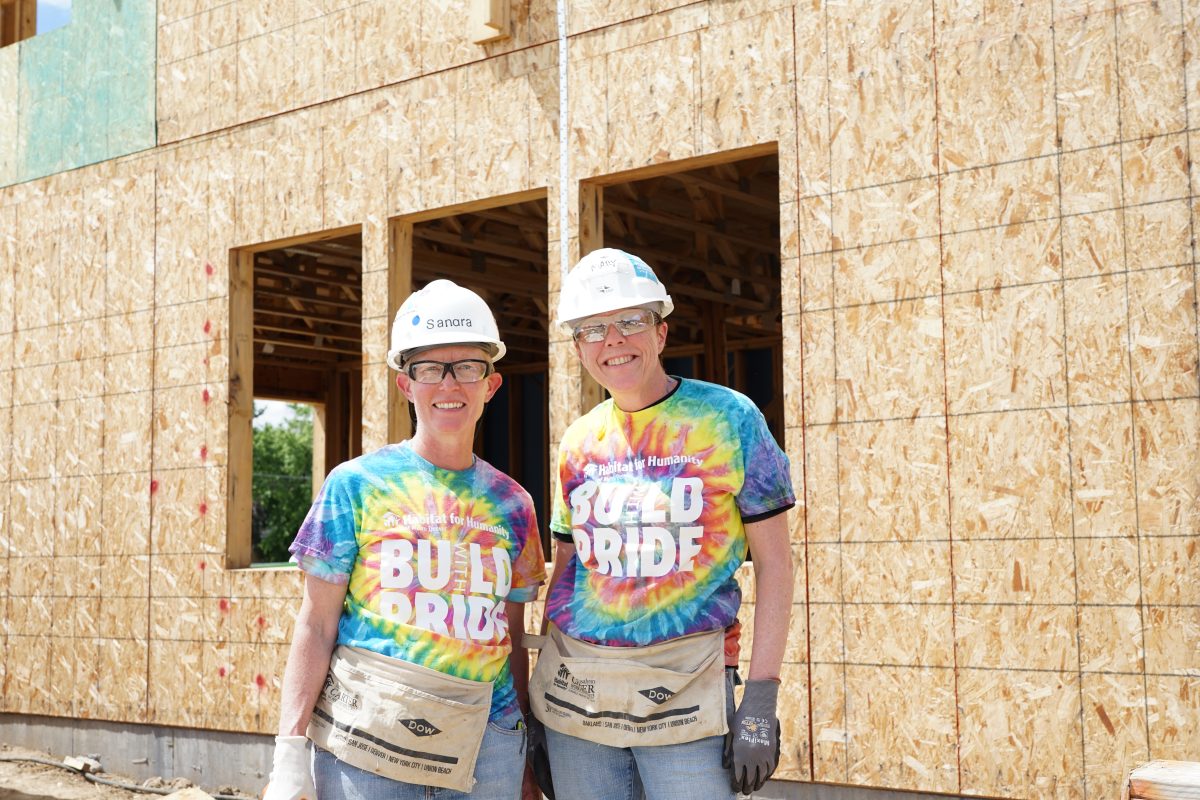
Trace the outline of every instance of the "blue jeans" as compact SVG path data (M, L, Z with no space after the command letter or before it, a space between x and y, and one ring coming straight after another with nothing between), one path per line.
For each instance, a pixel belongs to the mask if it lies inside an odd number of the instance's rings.
M597 744L545 728L556 797L560 800L724 800L734 800L735 794L731 788L729 770L722 766L725 736L715 736L681 744L623 748ZM726 695L727 716L731 716L733 708L732 671L727 670Z
M313 771L318 800L519 800L525 764L525 728L507 729L489 721L484 735L474 771L475 785L471 793L400 782L362 770L340 761L327 751L315 747Z

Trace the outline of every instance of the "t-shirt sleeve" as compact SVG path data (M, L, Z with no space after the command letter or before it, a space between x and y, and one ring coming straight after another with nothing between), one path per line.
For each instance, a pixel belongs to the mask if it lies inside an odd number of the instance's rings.
M761 412L748 401L742 409L739 434L744 473L743 485L735 501L743 517L763 518L796 504L791 481L789 460L772 435Z
M562 540L563 535L569 540L572 529L570 504L564 494L566 462L566 446L565 441L560 447L556 474L558 479L553 494L551 516L549 528L556 539Z
M347 470L340 468L334 470L327 478L301 526L294 541L289 549L301 569L308 574L331 583L346 583L358 555L358 542L357 537L360 509L351 486L351 476Z
M522 509L514 526L514 531L521 545L514 564L512 585L506 600L513 602L528 602L536 598L539 585L546 581L545 561L535 514L531 499L526 495Z

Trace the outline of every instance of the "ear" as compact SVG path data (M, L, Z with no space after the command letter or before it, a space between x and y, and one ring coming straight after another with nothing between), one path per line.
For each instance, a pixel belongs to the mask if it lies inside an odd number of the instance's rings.
M664 319L657 327L656 331L658 340L657 349L658 355L661 355L667 341L668 325Z
M396 378L396 384L398 388L411 405L413 402L413 398L411 392L411 379L405 372L398 372Z
M486 379L487 383L487 392L485 402L489 402L503 383L503 379L500 373L496 372L492 372Z

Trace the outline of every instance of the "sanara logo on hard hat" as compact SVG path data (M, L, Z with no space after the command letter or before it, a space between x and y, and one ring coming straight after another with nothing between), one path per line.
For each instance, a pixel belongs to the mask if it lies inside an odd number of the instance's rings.
M425 329L429 330L455 328L472 328L473 324L472 319L468 317L445 317L441 318L430 318L425 321Z

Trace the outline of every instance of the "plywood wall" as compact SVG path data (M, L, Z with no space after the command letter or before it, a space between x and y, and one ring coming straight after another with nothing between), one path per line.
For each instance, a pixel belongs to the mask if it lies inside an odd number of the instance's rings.
M1200 736L1200 439L1193 143L1200 140L1200 14L1192 3L740 2L571 5L566 255L579 254L581 181L771 142L779 151L788 454L802 505L791 515L796 597L784 673L785 754L779 777L1010 797L1113 797L1127 765L1149 758L1188 758ZM515 3L515 38L499 45L470 45L464 4L246 2L212 6L165 0L159 5L159 147L147 153L0 190L0 583L5 600L2 710L269 733L300 582L295 572L225 570L229 250L354 224L364 232L364 446L386 441L389 218L522 191L548 190L552 265L559 263L557 46L550 3ZM552 440L580 409L579 367L566 340L551 341ZM746 573L747 619L757 588Z

